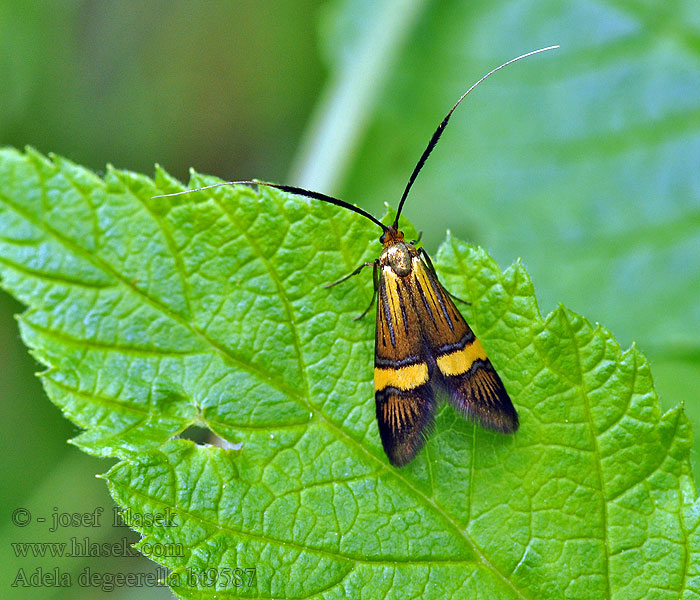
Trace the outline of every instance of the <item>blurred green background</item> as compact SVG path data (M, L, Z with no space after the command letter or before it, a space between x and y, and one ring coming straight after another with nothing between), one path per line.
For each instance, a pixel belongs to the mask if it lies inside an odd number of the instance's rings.
M695 0L662 2L478 1L458 3L383 0L240 2L0 2L0 144L58 153L99 172L108 164L151 174L156 162L185 181L190 167L228 179L254 177L299 185L336 195L380 214L386 201L395 206L410 173L435 127L460 94L486 71L513 56L546 45L561 44L562 48L509 67L485 83L461 106L414 187L405 214L424 234L427 251L434 252L448 227L460 238L485 246L504 268L520 256L532 275L543 314L560 302L611 329L624 348L635 341L649 358L664 409L683 401L696 429L700 421L700 8ZM106 525L98 529L50 533L35 522L22 529L11 524L11 511L21 506L50 519L52 511L90 512L99 505L112 512L105 484L93 477L110 467L107 461L87 457L65 443L78 432L48 401L33 373L40 369L23 348L13 316L22 306L0 293L0 400L3 452L1 546L7 565L0 595L15 598L171 597L165 589L124 587L109 593L93 588L10 588L18 570L59 567L76 578L87 567L99 572L153 572L155 565L144 559L17 558L11 542L61 541L90 534L94 541L136 539L133 533Z

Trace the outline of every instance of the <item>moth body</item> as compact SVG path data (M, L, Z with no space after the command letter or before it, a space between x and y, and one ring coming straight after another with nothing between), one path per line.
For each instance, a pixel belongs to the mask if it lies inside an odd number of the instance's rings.
M375 392L376 414L384 450L393 466L402 466L411 461L420 450L432 429L437 405L435 394L438 389L445 389L451 404L463 415L489 429L505 433L515 432L519 426L518 416L500 378L479 341L438 279L427 253L404 240L403 232L392 226L380 238L383 248L379 258L374 264L377 300L377 321L375 343Z

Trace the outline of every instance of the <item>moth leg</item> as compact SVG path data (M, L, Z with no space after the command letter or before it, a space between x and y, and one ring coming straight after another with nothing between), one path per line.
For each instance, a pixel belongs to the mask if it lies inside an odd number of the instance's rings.
M376 272L376 261L372 262L366 262L360 265L359 267L349 274L334 282L329 283L322 286L324 288L329 288L345 281L351 277L355 275L359 274L362 269L369 266L374 266ZM376 284L375 287L376 290Z
M473 304L469 301L464 300L458 297L446 290L445 290L448 295L453 299L461 303L468 305L472 305Z
M356 321L362 319L369 311L372 307L375 301L377 295L378 287L378 268L379 264L377 259L372 263L366 263L364 266L371 264L374 266L373 271L373 295L370 303L366 310L362 314L352 320Z
M430 258L426 251L422 248L417 249L419 256L424 259L432 273L435 277L439 281L437 274ZM456 296L445 289L445 291L449 296L455 300L470 306L472 303L468 301L462 299Z
M411 240L410 244L415 246L418 242L419 243L422 237L423 233L423 231L419 231L418 236L419 237L415 240Z

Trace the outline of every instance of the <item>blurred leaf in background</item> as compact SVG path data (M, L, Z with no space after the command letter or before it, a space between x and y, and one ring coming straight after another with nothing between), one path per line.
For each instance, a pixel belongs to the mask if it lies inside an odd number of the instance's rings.
M694 0L649 4L632 0L602 3L525 1L450 3L422 0L397 1L148 3L41 2L0 0L0 143L56 152L101 172L106 163L149 173L156 161L184 179L189 166L227 178L258 177L319 189L381 213L383 201L395 205L416 161L437 124L464 89L492 67L520 53L557 42L563 49L520 63L488 81L459 110L413 189L405 215L424 230L428 250L433 252L448 226L460 237L485 246L504 267L521 256L533 278L543 313L559 301L611 329L623 346L636 341L649 358L664 407L683 401L696 429L700 423L700 260L700 69L700 13ZM21 348L12 314L20 307L3 295L0 346L16 363L3 355L0 384L6 464L3 492L12 506L40 494L42 506L82 502L82 484L69 487L62 497L50 477L73 455L62 442L76 432L49 404L31 372L38 369Z
M151 171L156 160L183 178L192 165L222 174L256 176L263 167L268 177L283 177L324 74L315 48L318 1L245 3L229 2L192 3L156 1L135 7L130 3L65 2L56 4L39 2L16 3L4 0L0 4L0 69L5 83L0 91L0 142L21 147L27 144L61 153L102 172L107 162L134 170Z

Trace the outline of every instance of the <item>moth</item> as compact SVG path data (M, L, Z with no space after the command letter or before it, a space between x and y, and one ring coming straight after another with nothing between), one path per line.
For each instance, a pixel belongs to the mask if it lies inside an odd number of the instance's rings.
M384 450L391 464L397 467L405 466L418 454L433 428L437 404L434 392L440 388L446 391L449 401L460 414L488 429L508 434L516 432L519 426L518 415L500 377L494 368L483 347L455 305L454 298L441 284L428 254L414 241L407 241L398 225L400 215L412 185L443 132L453 112L470 92L493 73L521 59L559 47L549 46L514 58L490 71L469 88L457 101L439 125L415 167L404 190L392 225L388 226L361 208L325 194L297 187L257 181L240 181L224 182L177 194L236 184L262 185L336 205L360 214L381 228L382 251L375 261L362 264L351 273L325 287L340 284L370 266L373 270L374 293L370 305L357 319L364 317L376 301L376 324L374 382L377 424Z

